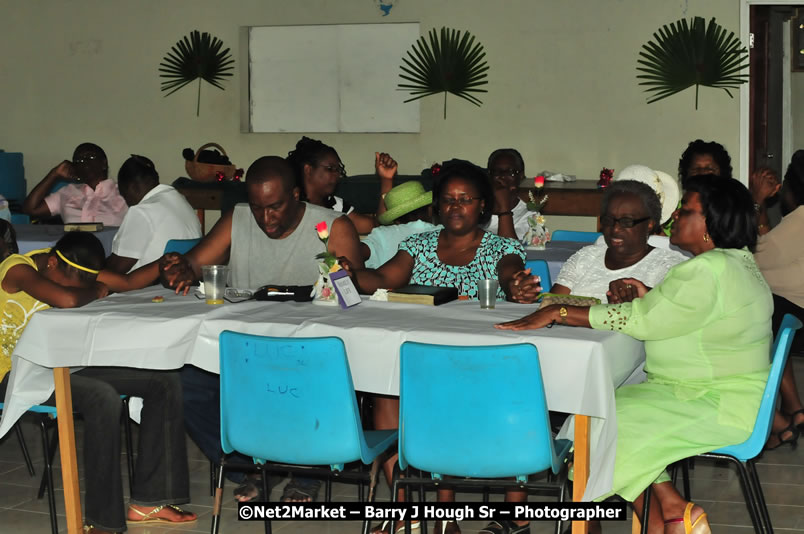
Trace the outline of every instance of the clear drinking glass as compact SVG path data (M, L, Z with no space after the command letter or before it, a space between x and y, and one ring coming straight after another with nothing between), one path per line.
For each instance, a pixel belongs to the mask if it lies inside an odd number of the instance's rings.
M207 304L214 305L223 304L224 300L224 294L229 271L229 267L224 265L207 265L202 267L202 273L204 285L204 290Z
M478 280L477 290L478 288L478 298L480 302L480 307L483 309L494 309L496 303L498 287L498 281L493 279Z

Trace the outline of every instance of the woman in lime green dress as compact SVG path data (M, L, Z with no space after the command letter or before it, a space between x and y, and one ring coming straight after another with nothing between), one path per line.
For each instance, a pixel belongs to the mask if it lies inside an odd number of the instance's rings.
M659 502L650 516L649 532L711 532L703 508L685 501L671 484L665 470L672 462L746 440L752 431L769 371L772 304L771 293L748 250L756 244L757 230L752 199L747 189L733 178L691 177L680 208L675 212L671 242L696 256L672 268L662 282L649 292L638 280L628 279L611 282L610 304L584 308L568 306L548 306L519 320L501 324L498 328L521 330L539 328L554 323L619 331L645 341L647 382L616 390L618 440L612 493L635 503L636 512L641 512L641 494L650 484Z

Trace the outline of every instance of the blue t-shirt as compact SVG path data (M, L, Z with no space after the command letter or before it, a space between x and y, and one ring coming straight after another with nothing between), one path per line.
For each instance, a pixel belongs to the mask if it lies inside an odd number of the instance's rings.
M438 239L441 230L414 235L404 240L398 250L407 252L415 260L410 284L458 288L460 295L465 295L472 299L477 299L477 282L486 279L498 279L497 264L502 257L511 254L519 255L524 263L526 256L522 244L516 240L485 232L474 258L469 264L462 266L449 265L442 263L437 254ZM505 295L502 288L498 288L497 299L504 299Z

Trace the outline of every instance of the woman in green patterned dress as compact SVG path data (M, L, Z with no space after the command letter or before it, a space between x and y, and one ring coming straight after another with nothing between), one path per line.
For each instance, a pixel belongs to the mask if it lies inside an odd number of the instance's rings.
M703 508L685 501L670 482L664 469L675 461L746 440L753 428L770 366L772 295L750 252L758 237L752 197L746 188L734 179L701 176L690 179L680 208L674 214L671 242L696 256L670 269L664 281L649 291L637 280L626 279L612 285L612 290L623 302L584 308L568 306L550 306L497 328L518 330L540 328L553 323L619 331L645 341L647 382L616 390L618 440L612 493L634 503L637 514L641 512L642 493L650 484L658 501L650 518L649 532L711 532Z

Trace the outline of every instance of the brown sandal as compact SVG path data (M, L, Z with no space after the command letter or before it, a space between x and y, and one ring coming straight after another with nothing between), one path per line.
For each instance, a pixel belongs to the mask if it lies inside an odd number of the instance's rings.
M180 523L190 523L197 520L197 516L194 512L185 511L173 504L159 505L146 513L140 511L130 505L128 509L142 517L135 519L127 518L128 523L144 524L161 523L177 524ZM179 519L175 520L157 516L157 514L168 507L178 513Z

